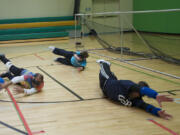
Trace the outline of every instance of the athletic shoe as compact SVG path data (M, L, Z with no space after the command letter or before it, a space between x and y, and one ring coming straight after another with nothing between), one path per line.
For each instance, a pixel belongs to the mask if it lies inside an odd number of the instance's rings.
M55 47L53 46L49 46L49 48L48 46L49 50L54 51Z
M54 62L58 62L58 58L56 58L55 57Z
M98 59L100 60L95 61L100 64L103 63L105 63L109 65L110 67L111 63L102 59Z
M11 74L9 71L1 74L0 73L0 77L3 78L10 76L8 75Z

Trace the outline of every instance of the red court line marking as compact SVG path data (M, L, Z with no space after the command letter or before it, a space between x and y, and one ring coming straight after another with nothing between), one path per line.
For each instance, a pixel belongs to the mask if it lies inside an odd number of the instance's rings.
M24 126L28 134L29 135L33 135L24 117L16 101L8 88L6 88L7 91L11 99L12 100L15 107L19 115L21 120L22 120Z
M147 120L153 123L158 126L167 131L173 135L179 135L179 134L166 127L152 119L149 119Z
M34 55L40 59L43 60L45 60L43 57L39 56L35 53Z
M33 132L33 135L36 134L44 133L46 132L42 130L42 131Z

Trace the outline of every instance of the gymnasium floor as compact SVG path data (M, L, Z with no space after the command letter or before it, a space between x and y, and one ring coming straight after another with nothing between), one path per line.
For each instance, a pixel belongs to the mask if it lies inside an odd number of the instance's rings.
M0 53L5 53L7 57L17 66L22 67L34 72L39 72L43 74L45 79L45 85L43 92L29 96L24 96L23 94L15 95L14 96L31 130L35 134L58 135L139 135L176 135L180 134L180 103L176 102L170 103L163 103L163 109L173 116L173 119L168 121L154 116L138 109L125 107L112 102L103 97L103 95L100 89L98 80L99 66L96 62L97 59L105 59L112 62L111 70L116 74L119 79L129 79L137 82L141 80L145 80L149 83L151 87L159 92L170 96L177 99L180 99L180 80L160 74L138 68L132 65L108 58L102 56L104 55L112 57L119 57L119 54L113 54L104 50L98 50L102 48L96 40L90 37L86 37L84 41L85 45L85 49L90 49L91 51L86 70L79 73L75 68L57 63L52 60L58 57L47 50L48 46L54 46L69 50L76 50L73 39L60 40L54 41L35 42L13 43L0 44ZM0 91L0 135L18 135L27 133L24 128L22 123L6 91ZM132 61L134 63L147 66L173 75L180 76L180 67L176 65L171 64L155 59L150 60L136 61ZM156 101L145 97L144 100L156 106L158 106ZM0 72L4 72L6 69L4 65L0 62ZM12 86L8 88L13 90Z

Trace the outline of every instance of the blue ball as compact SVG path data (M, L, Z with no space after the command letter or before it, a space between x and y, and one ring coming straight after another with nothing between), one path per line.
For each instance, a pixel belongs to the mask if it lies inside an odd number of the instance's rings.
M0 83L4 83L4 81L1 77L0 79Z

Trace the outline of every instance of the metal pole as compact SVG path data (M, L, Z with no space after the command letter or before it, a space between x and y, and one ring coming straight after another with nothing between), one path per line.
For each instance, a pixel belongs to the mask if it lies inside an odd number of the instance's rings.
M76 40L77 36L77 31L76 29L77 25L76 27L77 23L76 25L77 19L77 15L75 13L75 44L76 46L77 38Z

